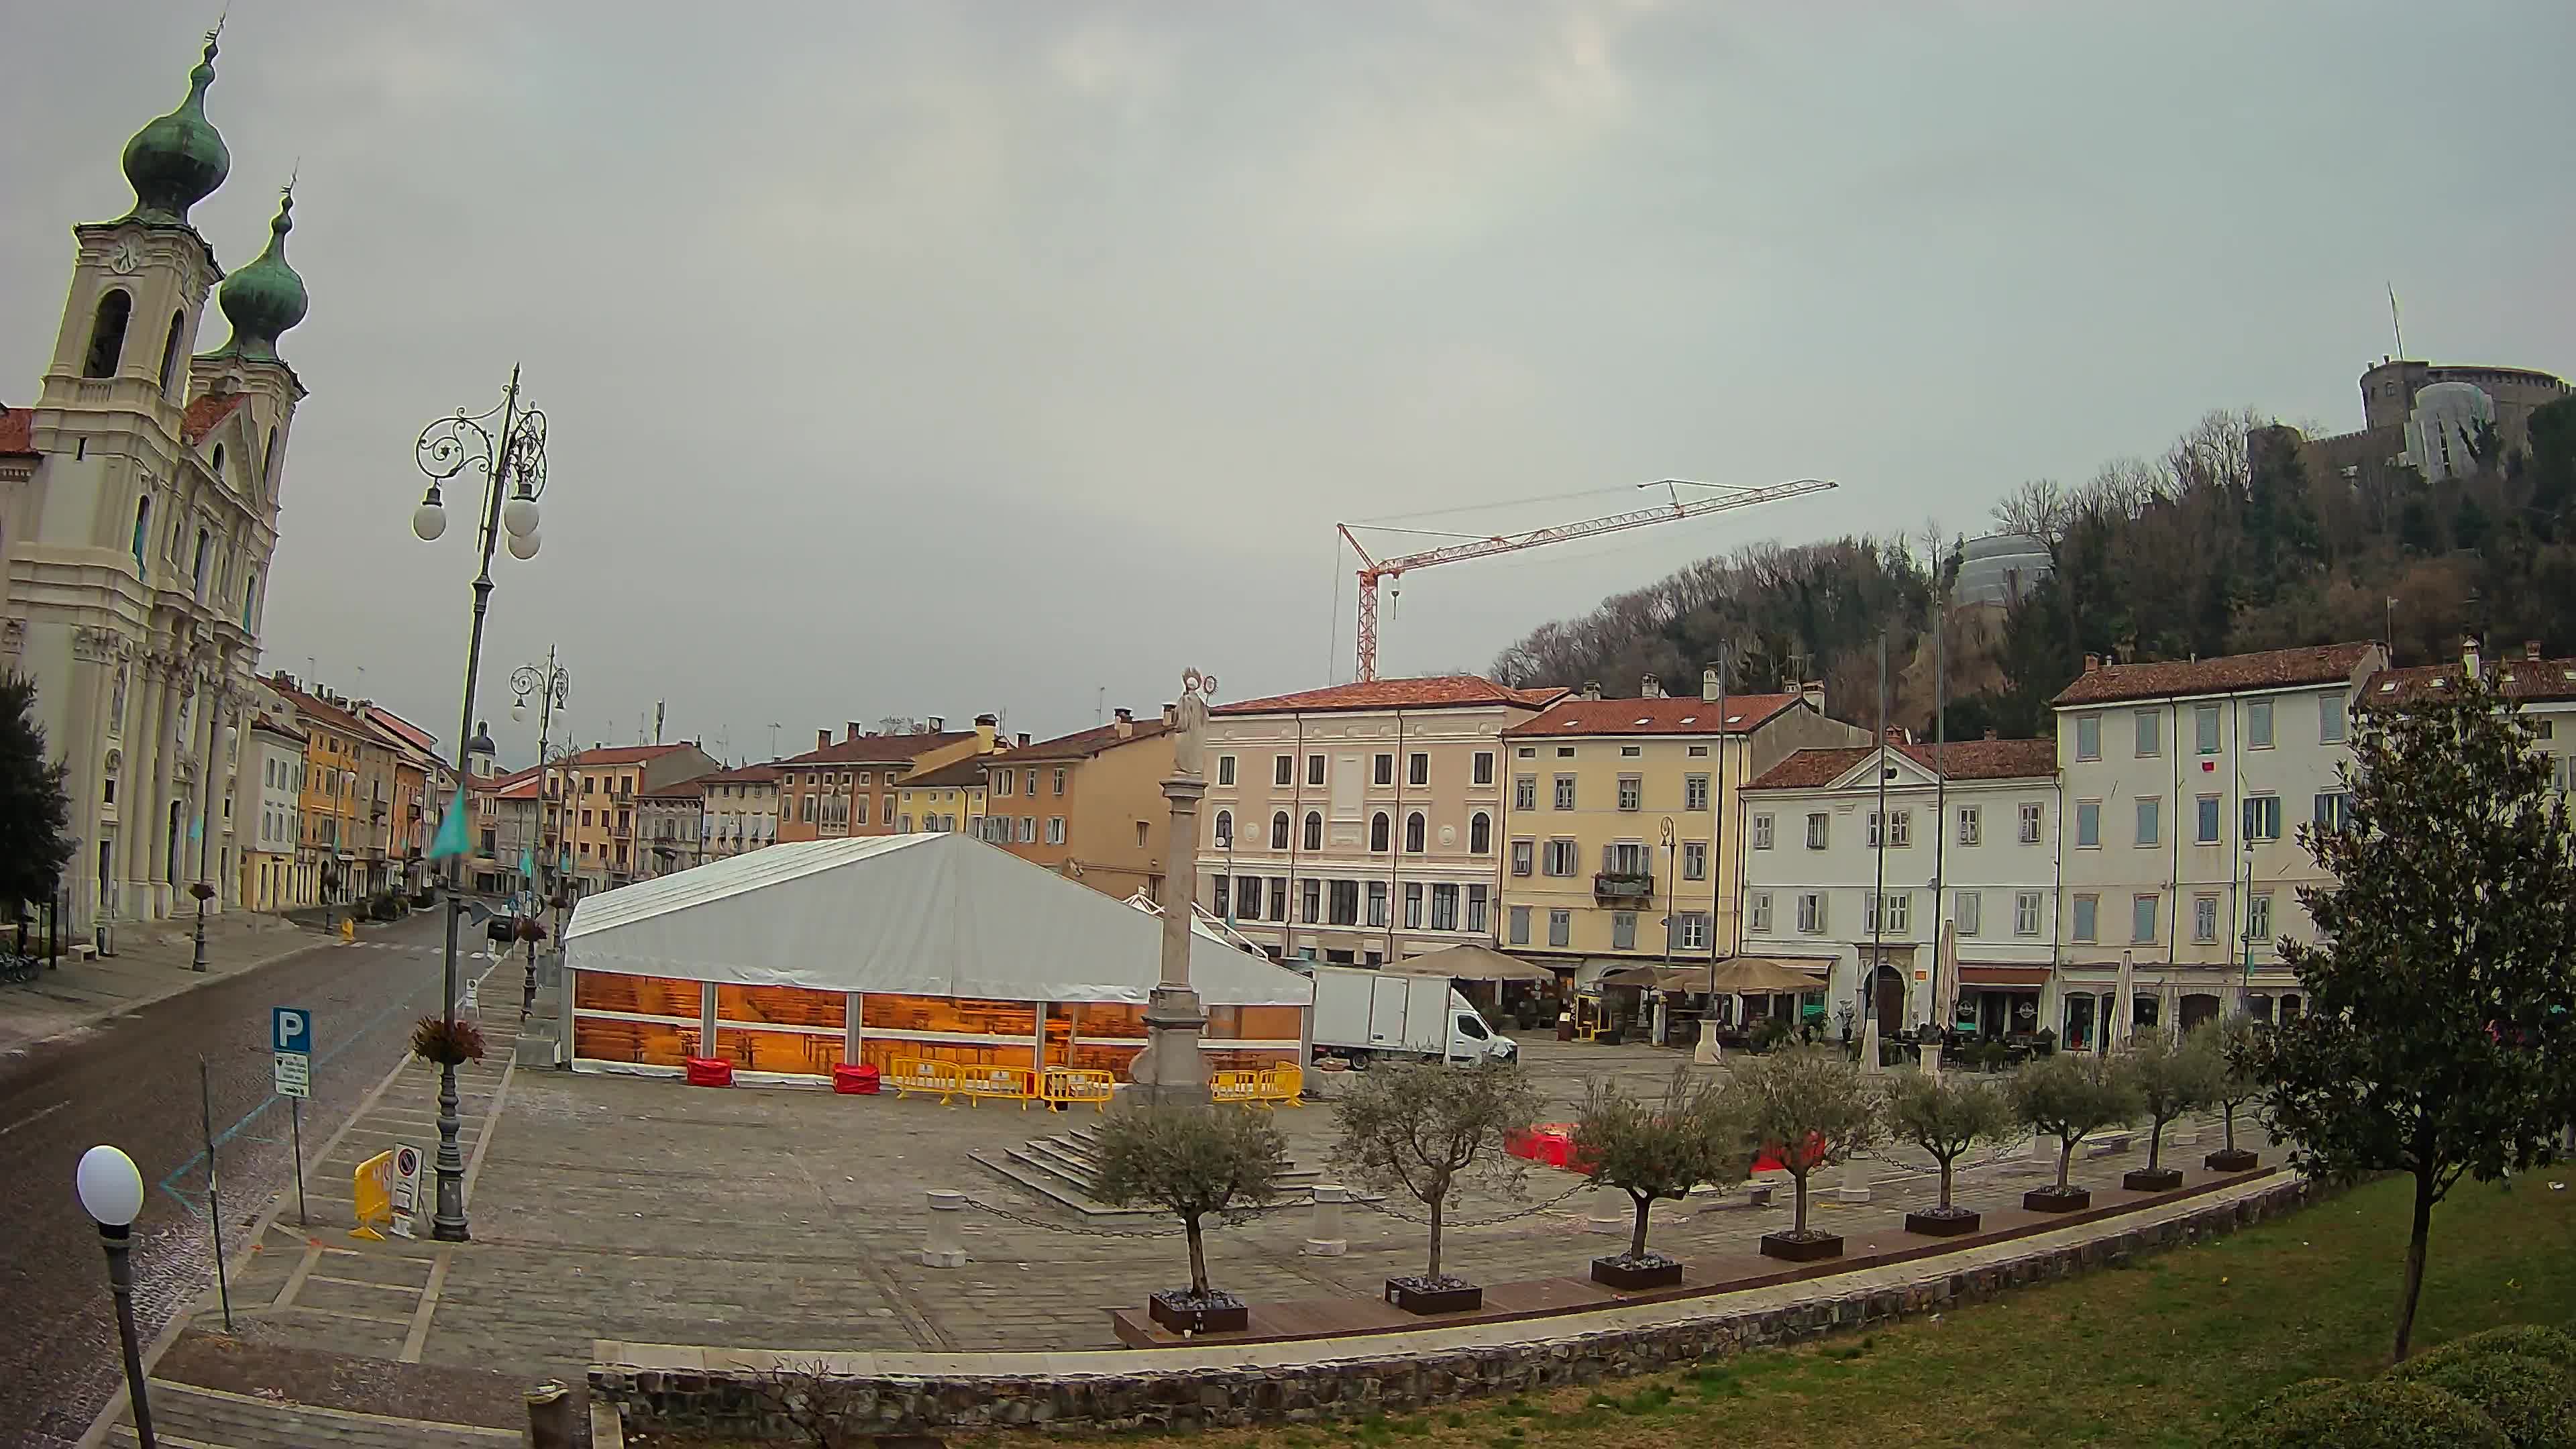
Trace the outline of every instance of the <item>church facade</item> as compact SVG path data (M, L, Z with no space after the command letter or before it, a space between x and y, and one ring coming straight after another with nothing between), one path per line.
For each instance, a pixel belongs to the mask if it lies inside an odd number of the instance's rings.
M136 202L123 218L74 226L76 249L60 332L33 406L0 410L0 563L6 578L0 665L35 680L48 749L65 764L75 853L62 882L67 928L85 935L96 923L149 921L193 914L195 882L212 886L211 911L239 902L244 850L255 843L259 795L245 738L257 715L253 682L287 446L303 387L277 343L306 314L307 294L285 257L293 195L282 198L265 252L229 276L187 214L226 179L231 159L205 108L217 50L211 35L179 108L148 123L125 147L121 161ZM230 336L199 351L210 298L223 312Z

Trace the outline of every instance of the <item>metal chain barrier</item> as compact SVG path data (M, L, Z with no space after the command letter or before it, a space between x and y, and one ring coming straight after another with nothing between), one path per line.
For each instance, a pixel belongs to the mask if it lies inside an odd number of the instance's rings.
M1164 1227L1129 1229L1100 1228L1046 1220L967 1196L964 1200L967 1206L1001 1219L1038 1230L1069 1235L1114 1239L1157 1238L1183 1236L1187 1230L1179 1224ZM1212 1216L1220 1226L1272 1212L1307 1208L1312 1205L1301 1201L1284 1201L1245 1209L1231 1209Z
M1469 1221L1453 1221L1443 1218L1443 1230L1491 1226L1529 1216L1562 1204L1581 1192L1589 1190L1590 1184L1578 1183L1561 1194L1499 1216ZM1410 1212L1393 1207L1388 1200L1368 1201L1355 1199L1353 1205L1418 1226L1429 1226L1430 1218L1427 1213L1418 1216Z

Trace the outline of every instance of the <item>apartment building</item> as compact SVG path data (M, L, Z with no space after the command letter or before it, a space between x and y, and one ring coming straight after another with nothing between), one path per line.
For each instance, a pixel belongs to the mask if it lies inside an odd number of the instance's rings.
M947 732L942 718L932 716L923 730L890 734L864 730L857 722L848 722L844 739L835 743L827 730L818 730L815 750L772 763L778 774L777 842L903 833L899 785L905 778L996 749L998 719L985 714L971 731Z
M386 748L384 779L387 788L380 813L371 800L369 824L383 863L383 888L411 893L425 889L433 872L425 856L447 796L454 788L453 771L439 758L435 736L373 701L358 701L351 710Z
M692 742L624 747L593 747L548 765L545 772L546 843L561 871L568 852L569 872L581 893L614 888L643 877L635 823L638 797L717 770L717 762Z
M704 818L707 787L704 777L673 782L652 790L639 792L636 798L637 854L637 878L648 879L671 875L705 862L707 855Z
M1504 731L1507 784L1500 827L1506 856L1501 937L1505 949L1575 968L1579 984L1616 965L1667 959L1705 962L1737 951L1736 794L1754 776L1797 750L1863 741L1867 732L1823 716L1822 693L1726 695L1712 669L1695 697L1670 697L1655 676L1645 676L1638 698L1602 699L1597 684Z
M2361 694L2362 708L2401 708L2412 700L2435 697L2465 675L2481 675L2519 706L2523 716L2539 733L2539 748L2549 756L2552 782L2561 791L2576 790L2576 658L2544 658L2539 641L2527 641L2519 654L2486 659L2476 638L2463 639L2461 663L2385 669L2371 679Z
M251 911L279 912L314 903L312 883L297 862L306 739L303 729L263 711L252 719L244 741L241 780L256 783L251 791L237 791L238 808L249 817L238 821L235 837L243 842L238 899Z
M2035 1031L2049 1020L2055 949L2059 799L2055 742L1985 740L1933 745L1907 742L1802 750L1764 771L1741 794L1743 952L1819 973L1832 1006L1874 1013L1883 1036L1932 1020L1938 973L1957 971L1958 1013L1989 1035Z
M1123 899L1142 891L1159 902L1166 888L1170 810L1160 784L1172 774L1174 709L1167 705L1160 717L1138 721L1130 709L1119 708L1110 723L1031 744L1024 735L1011 749L992 757L984 838L1101 892Z
M2068 1046L2092 1045L2116 1009L2148 1028L2174 1010L2186 1026L2214 1018L2240 997L2257 1017L2299 1009L2298 983L2280 960L2277 942L2312 934L2296 891L2328 881L2295 836L2299 822L2340 820L2345 799L2336 771L2349 757L2350 717L2368 682L2387 669L2386 652L2376 643L2350 643L2185 661L2122 664L2087 655L2084 672L2053 700L2062 795L2060 1007L2055 1025ZM2133 998L2123 1009L2113 998L2122 958L2131 961Z
M316 904L350 901L366 888L360 853L363 845L359 781L362 756L371 748L380 754L383 748L368 729L338 701L299 687L294 679L281 673L272 679L271 686L294 712L296 725L305 733L306 749L296 858Z
M1494 941L1502 879L1503 733L1564 696L1562 689L1517 690L1471 674L1362 682L1223 705L1212 710L1205 750L1209 779L1197 856L1199 902L1276 956L1376 965L1461 943Z
M986 765L998 755L975 755L904 777L895 793L897 815L893 822L896 833L931 832L982 834L985 827Z
M775 843L778 839L780 804L780 767L765 764L747 766L702 777L705 785L703 834L709 858L731 857Z

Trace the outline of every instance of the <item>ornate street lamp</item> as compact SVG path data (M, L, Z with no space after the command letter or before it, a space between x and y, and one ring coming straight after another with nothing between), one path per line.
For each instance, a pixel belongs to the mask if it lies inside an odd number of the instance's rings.
M143 1186L137 1167L124 1151L102 1144L87 1150L76 1167L76 1191L83 1208L98 1225L107 1259L135 1432L142 1449L153 1449L157 1442L151 1422L132 1302L132 1277L129 1258L131 1226L142 1208Z
M471 765L475 699L484 627L493 582L491 568L494 549L505 538L512 557L531 560L539 550L539 500L546 486L546 415L519 402L519 371L515 366L500 406L481 414L458 413L427 425L416 443L416 463L431 482L413 516L413 532L426 543L439 539L447 527L440 485L470 470L480 470L486 483L478 519L479 572L472 585L473 606L458 736L458 791L448 808L461 809ZM432 1238L443 1241L467 1241L470 1236L462 1196L464 1170L455 1064L441 1063ZM459 929L463 907L461 856L450 856L447 863L446 928L443 966L443 1015L452 1037L458 992Z

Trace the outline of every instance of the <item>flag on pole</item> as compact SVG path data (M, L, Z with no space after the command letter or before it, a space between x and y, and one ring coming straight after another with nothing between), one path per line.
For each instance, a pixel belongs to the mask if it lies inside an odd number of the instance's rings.
M466 791L461 786L454 795L437 834L428 852L428 858L434 861L454 857L463 857L470 853L467 829Z

